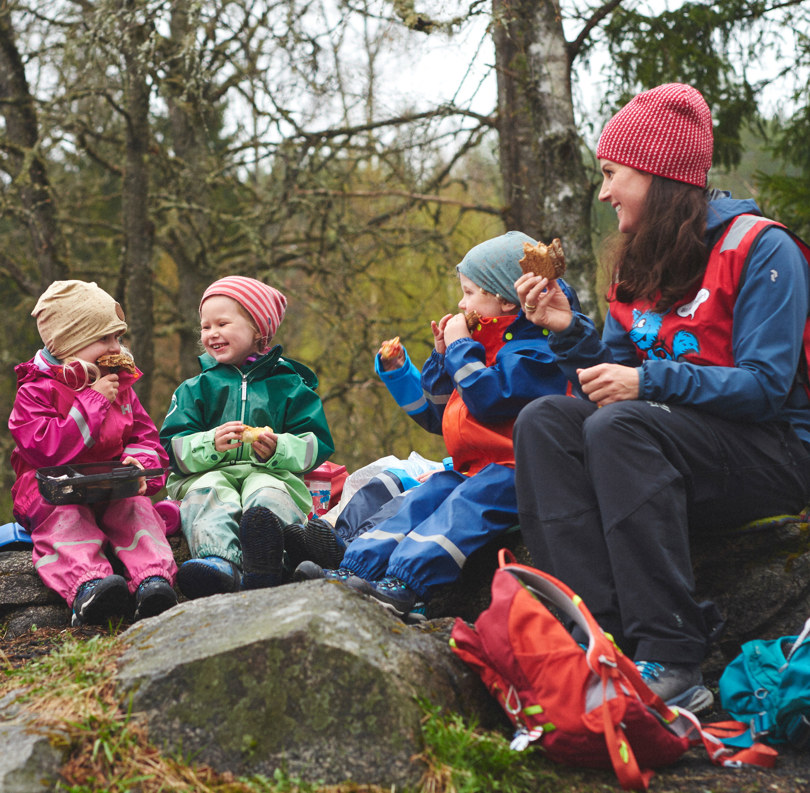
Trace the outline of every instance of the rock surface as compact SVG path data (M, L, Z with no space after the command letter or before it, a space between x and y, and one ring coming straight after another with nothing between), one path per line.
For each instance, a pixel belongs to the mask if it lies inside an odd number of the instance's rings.
M53 785L58 777L60 768L66 759L66 752L52 745L49 734L44 730L38 728L14 705L13 696L0 703L0 711L11 720L0 722L0 744L3 750L0 754L0 793L36 793L53 789Z
M798 632L810 610L810 526L806 523L787 523L761 531L730 534L724 537L694 538L693 558L699 597L715 601L726 620L726 627L710 663L714 666L733 657L742 643L756 637L771 638ZM70 610L58 596L42 584L31 563L30 547L0 550L0 624L6 625L6 635L13 637L23 634L33 626L67 626L70 620ZM430 619L458 616L471 622L489 604L491 575L497 565L497 552L500 547L507 547L521 563L532 564L518 532L513 532L470 556L457 583L439 592L429 604L427 615ZM169 537L178 565L188 558L188 548L181 534Z
M800 632L810 612L810 527L805 523L787 523L760 531L730 534L726 536L696 538L693 544L693 560L699 597L714 600L726 622L726 626L703 670L710 676L719 676L725 665L737 655L742 644L756 638L776 638L783 635L795 635Z
M69 624L70 612L67 606L57 594L43 585L32 564L30 546L22 548L0 552L0 622L6 625L6 634L11 638L21 635L35 626L45 626L54 627Z
M160 616L135 625L119 637L128 647L119 660L118 681L122 694L132 695L133 709L146 715L152 741L186 753L215 768L239 774L272 774L279 766L306 781L336 784L347 781L398 789L415 786L425 769L417 758L423 749L420 723L424 713L417 701L420 697L447 710L480 717L493 707L479 680L449 650L446 634L424 632L404 625L377 604L336 582L310 581L273 589L222 595L186 603Z
M508 546L522 563L530 562L517 532L471 556L458 583L442 591L429 603L429 622L421 630L404 625L377 604L338 584L319 581L187 602L155 618L136 624L121 636L127 647L121 658L119 686L133 693L135 707L147 716L153 741L196 755L218 770L271 774L280 765L307 780L345 781L388 786L413 785L420 775L421 715L414 697L424 697L451 710L474 716L485 726L506 727L505 718L476 677L452 653L447 644L451 615L471 621L490 603L489 585L500 545ZM810 531L806 523L789 523L760 532L695 540L694 563L699 596L714 599L727 621L725 631L703 669L712 683L745 640L798 633L810 609ZM0 551L0 619L9 638L26 633L33 626L67 626L71 610L35 575L28 548ZM0 741L11 748L0 760L0 791L45 789L62 760L45 735L33 732L0 702ZM179 562L187 558L187 548L179 535L170 538Z

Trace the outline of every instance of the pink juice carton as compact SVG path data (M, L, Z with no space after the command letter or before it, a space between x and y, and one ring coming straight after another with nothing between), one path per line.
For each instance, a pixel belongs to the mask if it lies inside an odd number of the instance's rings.
M304 476L304 481L313 499L313 515L320 516L328 511L332 502L336 503L342 490L342 486L348 472L344 465L340 465L327 461Z

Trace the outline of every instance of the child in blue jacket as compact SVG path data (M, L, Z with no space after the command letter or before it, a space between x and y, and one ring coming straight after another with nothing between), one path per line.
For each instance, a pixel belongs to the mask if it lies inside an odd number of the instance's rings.
M520 308L514 282L520 277L524 243L536 244L528 235L512 231L473 247L457 267L462 293L458 312L431 323L435 349L422 369L417 388L414 367L405 354L399 367L387 372L378 358L375 366L397 402L425 429L442 434L453 462L453 470L440 470L401 497L395 511L354 539L348 547L339 568L325 570L309 561L297 566L296 580L324 577L343 581L371 596L405 620L416 618L415 605L428 600L438 587L456 581L468 555L517 523L512 427L521 408L540 395L566 393L567 382L548 347L545 331L529 322ZM562 280L558 281L575 311L580 310L575 293ZM479 320L470 331L465 314L477 313Z

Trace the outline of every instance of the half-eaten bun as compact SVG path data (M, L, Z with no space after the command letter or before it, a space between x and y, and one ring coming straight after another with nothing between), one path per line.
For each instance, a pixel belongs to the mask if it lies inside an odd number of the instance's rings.
M110 354L99 357L96 362L99 367L106 369L113 373L123 370L131 374L135 374L137 370L135 366L134 361L129 355L123 354Z
M552 280L559 278L564 274L566 267L564 252L559 238L555 238L548 247L540 241L535 245L525 242L523 244L524 256L518 261L524 273L531 273Z

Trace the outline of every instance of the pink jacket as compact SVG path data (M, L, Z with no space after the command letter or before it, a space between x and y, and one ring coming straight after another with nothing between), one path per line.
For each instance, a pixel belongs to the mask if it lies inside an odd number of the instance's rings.
M27 526L26 516L32 500L40 498L35 473L37 468L68 464L121 460L129 456L138 460L145 468L168 467L169 460L159 441L157 429L131 387L139 376L120 372L118 397L113 404L101 394L89 387L77 392L65 382L62 363L57 363L41 349L32 359L15 367L19 388L9 420L9 428L16 445L10 458L17 478L12 490L15 519ZM147 496L163 487L165 475L147 479Z

